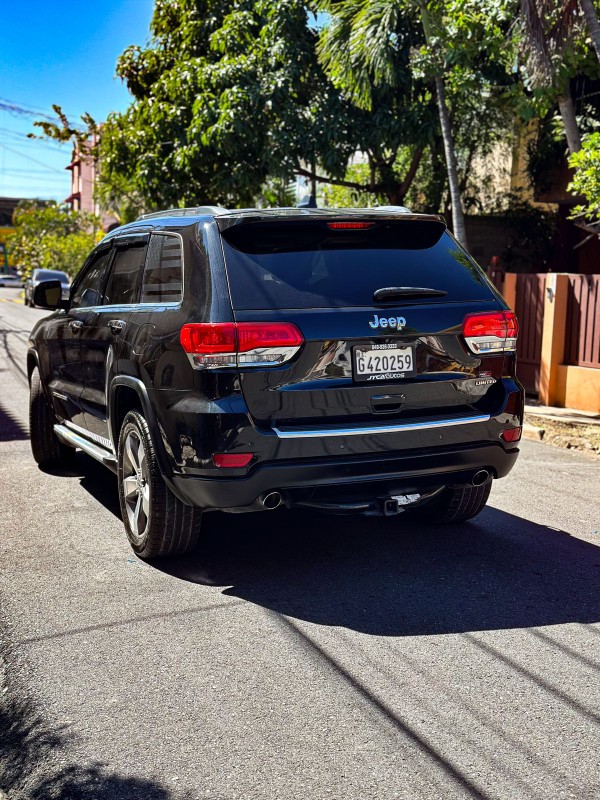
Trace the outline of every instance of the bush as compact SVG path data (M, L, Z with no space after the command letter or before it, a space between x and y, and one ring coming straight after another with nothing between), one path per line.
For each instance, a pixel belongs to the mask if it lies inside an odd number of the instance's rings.
M98 218L88 213L74 211L55 202L25 201L18 206L13 215L13 223L15 230L8 240L12 263L17 264L26 278L34 269L39 268L61 270L73 277L80 269L89 253L103 235Z

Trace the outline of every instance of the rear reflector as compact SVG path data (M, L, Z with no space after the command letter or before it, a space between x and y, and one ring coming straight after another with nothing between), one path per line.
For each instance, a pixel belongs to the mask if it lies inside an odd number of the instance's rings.
M238 453L234 454L216 453L213 456L213 461L216 467L221 468L242 468L247 466L253 458L253 453Z
M468 314L463 321L463 334L471 352L478 354L490 354L506 352L515 350L518 331L518 325L516 315L511 311Z
M501 432L500 436L504 441L508 442L512 442L519 441L521 437L522 433L522 427L517 427L515 428L508 428Z
M244 366L265 366L285 363L298 351L304 340L298 328L290 323L270 323L190 323L183 326L180 333L180 341L193 366L198 369Z
M333 230L364 230L369 229L373 227L375 223L371 222L332 222L327 224L328 227Z

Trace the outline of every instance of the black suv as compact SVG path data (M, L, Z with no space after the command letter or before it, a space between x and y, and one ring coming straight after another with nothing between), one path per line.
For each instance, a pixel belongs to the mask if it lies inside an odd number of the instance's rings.
M31 444L36 461L46 466L66 465L78 447L116 472L125 529L135 552L146 558L184 552L197 542L203 510L236 512L301 507L331 512L395 515L403 511L445 522L463 521L482 511L493 479L507 475L517 458L523 411L523 390L515 376L516 319L479 267L448 233L443 219L394 208L350 210L286 209L229 211L213 207L173 210L145 216L108 234L90 255L64 302L57 280L39 284L33 302L56 311L33 328L27 357L31 389Z

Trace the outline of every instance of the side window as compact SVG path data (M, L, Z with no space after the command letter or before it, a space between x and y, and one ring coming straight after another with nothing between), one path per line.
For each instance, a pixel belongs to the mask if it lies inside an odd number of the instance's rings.
M105 294L104 304L108 305L119 304L131 304L137 302L137 290L139 274L145 259L147 247L143 245L117 249L113 263Z
M147 259L143 277L141 303L169 303L180 302L182 297L182 280L183 262L181 241L179 237L161 234L153 234L150 239Z
M109 248L94 258L80 280L77 283L74 294L71 300L71 308L85 308L102 304L102 288L106 272L112 250Z

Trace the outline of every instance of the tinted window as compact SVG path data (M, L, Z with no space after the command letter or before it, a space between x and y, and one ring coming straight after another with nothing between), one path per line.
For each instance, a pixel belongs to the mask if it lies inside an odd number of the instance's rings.
M146 245L117 249L113 263L105 294L104 304L130 304L137 302L137 289L140 270L144 263L146 252Z
M151 236L143 279L141 301L143 303L153 303L180 302L182 294L182 255L181 240L177 236L160 235L156 234Z
M110 248L97 256L90 264L78 281L72 298L71 307L73 308L94 306L102 304L102 288L104 281L107 267L110 259L111 252Z
M386 287L426 287L447 292L447 297L427 299L429 303L489 299L490 291L483 272L436 222L403 220L396 222L378 222L366 230L330 230L326 222L295 223L289 222L251 223L234 225L222 233L226 263L234 307L241 309L373 306L373 291Z
M65 273L61 271L47 270L36 270L36 279L40 281L55 280L59 280L63 282L68 282L70 281L69 277Z

